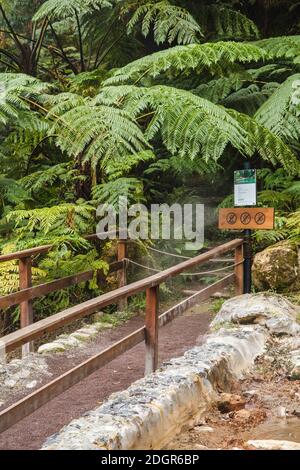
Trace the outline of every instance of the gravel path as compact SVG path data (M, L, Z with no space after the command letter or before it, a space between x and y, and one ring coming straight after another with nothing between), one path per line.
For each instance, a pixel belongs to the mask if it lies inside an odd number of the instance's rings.
M39 449L47 437L56 432L73 419L92 409L98 405L112 393L125 389L133 382L143 376L144 370L144 344L140 344L113 361L70 389L0 435L0 449ZM182 355L185 351L202 342L203 335L207 332L212 316L202 305L194 307L161 329L159 337L160 342L159 355L160 363L174 357ZM143 325L144 320L140 317L136 317L114 330L106 331L86 347L74 353L56 355L48 362L53 373L53 377L80 363L90 355L100 351L121 338Z

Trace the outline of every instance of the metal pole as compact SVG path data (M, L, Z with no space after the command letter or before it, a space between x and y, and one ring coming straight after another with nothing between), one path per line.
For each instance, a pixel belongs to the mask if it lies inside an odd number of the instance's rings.
M248 294L251 293L251 289L252 279L251 275L252 259L252 231L251 229L247 229L243 231L244 239L244 294ZM245 162L244 163L244 169L251 169L251 165L249 161Z

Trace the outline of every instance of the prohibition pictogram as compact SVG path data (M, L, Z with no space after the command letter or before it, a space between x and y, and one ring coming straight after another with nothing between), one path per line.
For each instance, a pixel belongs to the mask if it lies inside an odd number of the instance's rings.
M228 223L228 224L233 225L236 223L237 219L237 217L235 213L231 212L227 215L226 219Z
M255 216L255 222L259 225L261 225L265 223L266 218L264 213L260 212L258 212Z
M222 229L236 230L255 229L253 230L262 229L266 230L274 228L274 208L245 208L223 208L219 210L219 228Z
M240 220L243 225L247 225L249 224L251 220L251 216L250 213L246 212L245 212L241 214L240 219Z

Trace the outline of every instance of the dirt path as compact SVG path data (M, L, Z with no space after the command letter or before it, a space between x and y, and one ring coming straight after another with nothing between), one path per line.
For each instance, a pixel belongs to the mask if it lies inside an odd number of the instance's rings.
M0 449L39 449L47 437L56 432L73 419L92 409L98 405L112 393L126 388L134 381L142 377L144 372L144 345L140 344L120 357L116 359L78 384L0 435ZM159 355L160 363L180 355L185 351L197 344L201 343L213 315L203 305L199 307L193 307L183 315L161 329L159 337L160 342ZM89 355L94 354L130 333L142 325L144 320L140 316L113 330L107 331L100 335L98 339L85 348L74 353L58 355L49 361L50 367L55 373L53 377L62 373L67 369L81 362Z

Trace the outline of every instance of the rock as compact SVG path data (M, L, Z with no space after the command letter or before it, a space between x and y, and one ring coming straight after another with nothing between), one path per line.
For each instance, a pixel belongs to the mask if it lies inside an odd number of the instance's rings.
M290 352L289 361L290 359L290 371L289 378L292 380L300 380L300 350L294 350Z
M227 393L222 393L219 400L218 401L217 406L220 412L222 413L226 413L242 409L245 406L246 402L241 396Z
M24 369L22 369L18 372L14 374L14 378L18 380L21 379L25 379L29 377L30 375L30 370L26 369L22 368Z
M65 349L72 348L80 345L80 341L74 337L69 336L67 337L58 338L58 339L54 341L54 344L62 345Z
M2 401L0 401L0 409L4 404L4 402Z
M295 335L300 332L300 326L296 321L299 309L286 299L280 295L264 293L258 294L246 294L227 300L223 305L211 324L212 328L220 327L227 324L259 324L267 328L271 334L282 335L282 334Z
M247 390L249 391L245 391L243 392L243 396L245 396L247 398L254 398L255 396L255 399L258 395L257 391L255 390Z
M14 388L17 383L17 381L12 379L7 379L6 381L5 379L4 386L10 388Z
M194 431L198 433L213 433L214 431L214 429L212 427L208 426L198 426L194 428Z
M256 288L260 290L282 290L295 284L299 278L299 264L297 248L286 242L282 242L269 247L255 255L252 268L253 282Z
M37 383L37 381L35 380L32 381L26 384L26 388L31 389L35 387L36 387Z
M70 337L77 339L79 341L88 341L91 337L91 335L86 333L80 332L79 333L79 330L70 335Z
M59 352L64 352L66 348L61 344L60 344L57 342L53 342L51 343L47 343L39 347L38 352L40 354L49 354Z
M104 322L106 323L102 322L97 322L93 324L93 327L97 329L97 331L106 330L104 329L109 329L113 328L113 325L110 323Z
M246 422L249 424L257 424L264 420L266 417L266 411L258 408L252 408L250 409L242 409L235 412L234 413L233 418L241 422Z
M97 330L93 324L93 326L89 326L82 328L76 331L79 333L87 334L88 335L92 336L97 334Z
M251 440L247 441L247 445L248 445L255 448L255 449L266 450L300 450L300 443L295 442L291 441L279 440Z
M286 408L282 406L278 406L275 410L275 415L280 418L285 418L287 416L286 409Z

